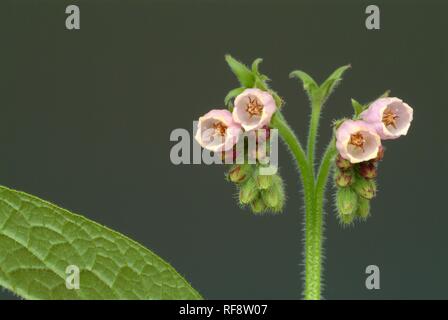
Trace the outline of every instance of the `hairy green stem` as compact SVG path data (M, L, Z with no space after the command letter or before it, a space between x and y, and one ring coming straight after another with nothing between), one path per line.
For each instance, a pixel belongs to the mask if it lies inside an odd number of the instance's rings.
M304 296L306 300L317 300L321 298L321 281L322 259L322 228L323 220L322 210L317 210L316 194L315 190L316 186L314 162L316 142L322 104L318 97L313 97L311 106L312 110L308 135L307 150L308 165L310 170L310 174L312 178L312 200L311 209L306 209L305 224L306 233L305 238L305 287Z
M296 160L303 186L304 191L305 211L305 283L304 298L310 300L316 300L321 298L322 249L323 237L323 209L325 189L330 171L332 162L336 153L334 138L330 142L325 152L317 174L315 179L314 172L314 153L321 108L321 104L313 104L313 108L308 139L308 154L305 153L297 137L289 126L281 113L277 112L274 116L271 123L273 127L278 129L280 135L287 145Z
M315 148L317 137L317 132L318 132L321 109L322 105L320 99L316 98L312 98L312 110L308 135L307 146L307 151L308 161L313 171L313 177L314 175L314 164L315 152Z
M310 182L312 182L309 172L309 168L307 160L306 155L298 139L291 128L287 123L280 111L277 111L272 118L271 125L278 130L281 137L287 145L294 157L295 157L304 188L306 190L310 187L315 188ZM312 189L308 189L311 190L312 194Z
M273 127L278 129L280 135L285 142L296 159L304 191L305 213L305 291L304 293L305 299L320 299L321 259L321 247L322 235L319 229L315 229L323 222L317 221L314 212L314 203L315 187L313 171L305 153L298 139L283 117L281 113L277 112L274 116L271 123Z
M332 139L325 152L317 175L314 194L313 213L314 218L312 227L315 233L314 236L315 241L313 249L314 260L312 266L314 270L312 273L313 276L308 283L308 289L305 293L305 299L321 299L321 284L322 262L323 232L323 219L324 215L323 208L324 204L326 187L331 169L331 167L336 151L334 139Z

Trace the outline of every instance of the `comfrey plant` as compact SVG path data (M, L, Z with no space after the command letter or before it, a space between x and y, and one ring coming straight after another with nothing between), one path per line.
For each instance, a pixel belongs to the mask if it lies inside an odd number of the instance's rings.
M401 100L397 98L388 97L388 92L373 102L364 105L352 99L354 114L352 118L333 121L334 133L324 153L318 169L315 166L315 147L321 112L324 104L340 80L343 74L350 66L344 66L336 69L320 86L304 71L293 71L289 77L300 79L311 102L311 114L306 151L280 112L285 102L267 85L269 78L258 70L261 59L256 59L250 68L227 55L226 60L230 68L239 80L241 87L231 90L223 101L228 108L210 111L199 119L196 139L201 146L219 155L226 164L232 163L226 176L238 189L240 206L248 206L255 215L267 212L278 213L282 211L285 201L284 185L281 177L276 171L272 174L262 174L273 154L271 143L273 130L277 131L291 152L296 161L304 192L305 212L305 284L304 299L321 299L322 254L323 238L323 210L325 191L331 170L334 169L335 202L338 217L342 225L351 225L356 219L365 220L370 214L370 201L376 194L377 165L384 155L382 140L395 139L407 133L413 116L413 109Z

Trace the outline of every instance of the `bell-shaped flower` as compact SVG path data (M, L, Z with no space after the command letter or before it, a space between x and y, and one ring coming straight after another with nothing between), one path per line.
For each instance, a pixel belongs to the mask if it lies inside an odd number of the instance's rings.
M232 115L229 110L223 109L219 110L215 109L210 111L206 114L199 118L197 130L195 138L198 143L204 148L216 152L227 151L233 148L233 147L238 141L239 137L242 132L241 126L233 121Z
M381 144L380 136L376 133L375 128L367 122L359 120L345 120L338 128L336 132L336 146L340 154L343 158L348 160L352 163L358 163L376 158Z
M365 121L371 123L375 128L381 139L395 139L402 135L406 135L413 119L413 109L407 104L400 99L395 97L389 97L385 98L380 98L373 102L366 110L361 113L361 118Z
M274 99L270 93L256 88L245 89L240 95L238 95L235 99L234 103L233 116L234 121L240 124L247 131L258 129L269 124L272 116L276 110L276 105Z

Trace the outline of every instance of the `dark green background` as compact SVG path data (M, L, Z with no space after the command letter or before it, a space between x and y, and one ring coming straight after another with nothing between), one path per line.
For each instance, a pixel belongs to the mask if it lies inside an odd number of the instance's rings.
M320 134L319 153L330 137L331 120L351 115L350 97L367 103L387 89L413 106L415 119L407 137L386 142L387 152L379 173L379 195L373 202L372 217L366 222L345 230L337 223L329 190L325 221L325 299L448 298L448 215L446 210L447 168L447 25L448 6L439 1L375 1L381 8L381 31L367 31L364 24L367 1L186 1L31 1L2 1L0 5L0 120L0 184L37 195L124 233L152 249L179 270L206 299L297 299L302 293L303 202L293 163L283 146L280 151L281 172L287 184L288 201L284 213L277 216L253 216L250 212L239 209L234 199L235 187L223 180L223 167L199 165L173 166L170 161L170 132L175 128L191 128L192 121L212 108L220 107L226 93L238 84L222 59L227 52L246 62L263 56L262 70L273 79L272 85L286 100L285 115L303 141L306 135L309 111L306 97L296 81L287 79L293 69L303 69L320 81L338 66L351 62L353 67L325 107ZM81 8L81 31L65 30L65 6L76 3ZM370 291L365 288L365 267L371 264L379 265L381 272L381 289ZM2 291L1 298L12 298L10 294Z

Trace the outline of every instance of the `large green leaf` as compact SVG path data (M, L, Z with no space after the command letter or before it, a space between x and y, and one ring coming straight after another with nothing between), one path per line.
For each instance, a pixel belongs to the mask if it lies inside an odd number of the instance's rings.
M201 297L171 266L152 252L125 236L78 215L69 212L36 197L0 186L0 285L27 299L200 299ZM66 270L70 264L79 267L79 289L67 289L66 284L67 275Z

